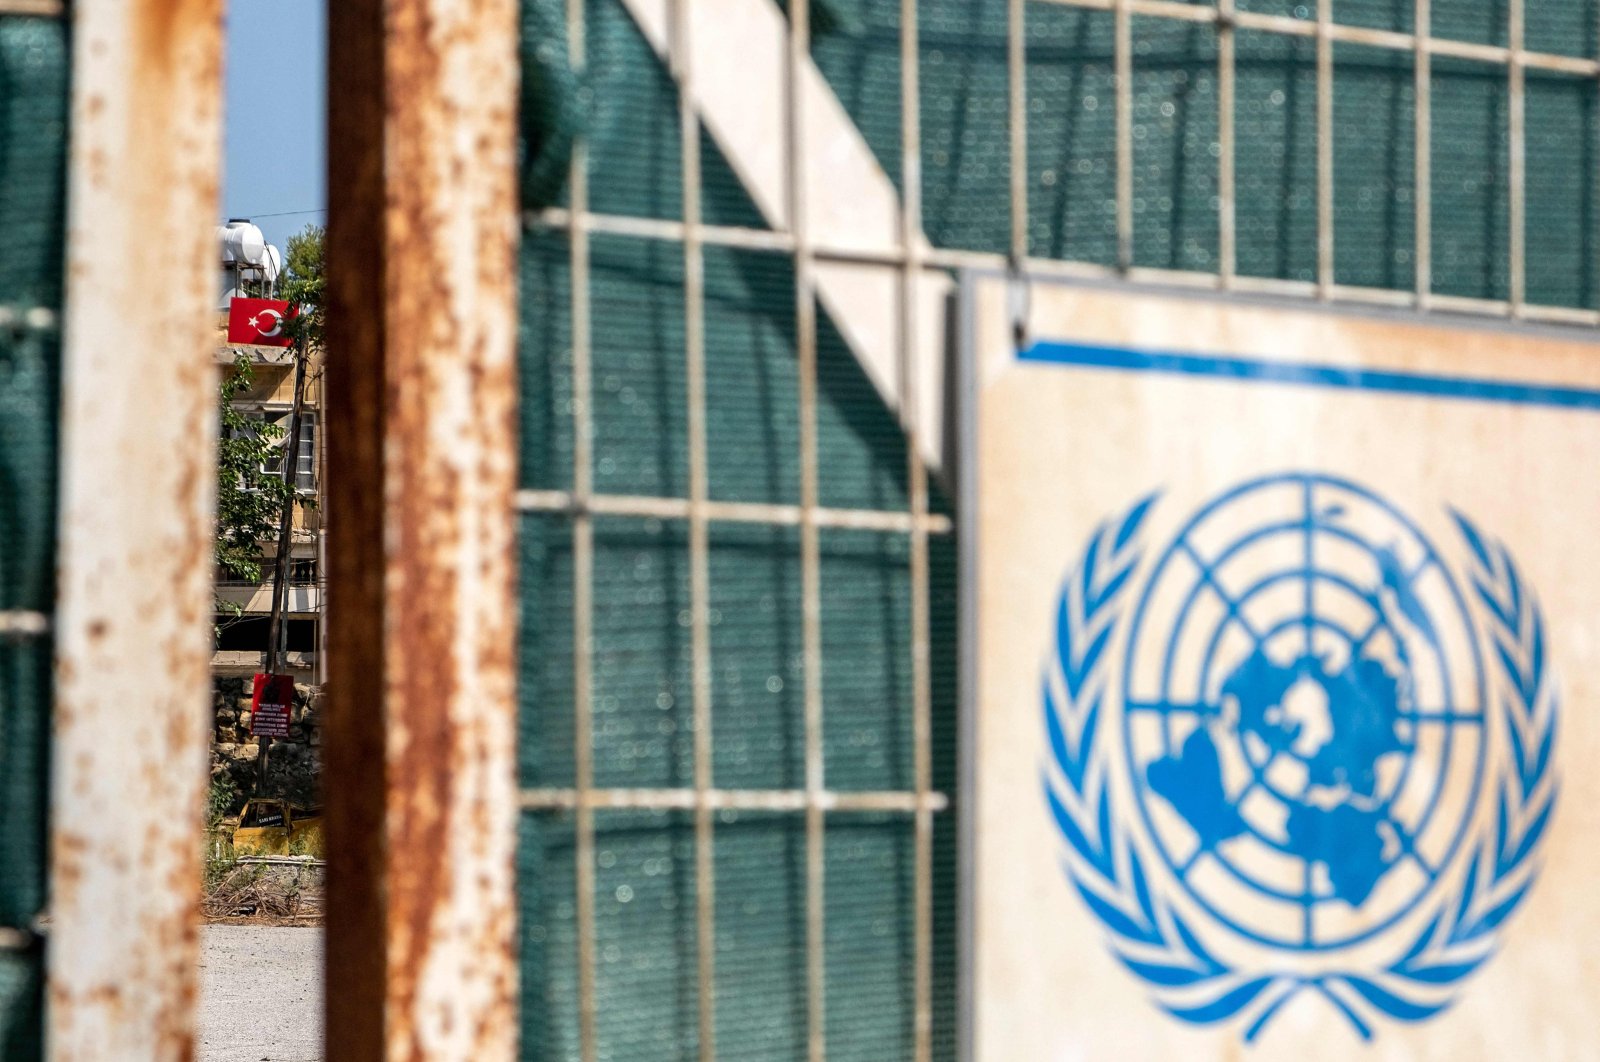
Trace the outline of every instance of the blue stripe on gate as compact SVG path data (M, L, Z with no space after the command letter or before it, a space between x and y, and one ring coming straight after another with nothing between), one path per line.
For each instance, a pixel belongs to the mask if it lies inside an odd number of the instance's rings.
M1436 398L1520 404L1579 410L1600 410L1600 390L1472 377L1436 375L1325 364L1288 362L1232 356L1199 355L1162 351L1140 350L1056 341L1039 341L1019 352L1018 361L1056 364L1163 375L1220 378L1240 382L1376 392Z

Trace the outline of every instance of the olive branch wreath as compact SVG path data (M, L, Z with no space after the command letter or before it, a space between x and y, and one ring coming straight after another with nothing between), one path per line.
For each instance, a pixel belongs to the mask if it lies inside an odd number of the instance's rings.
M1148 987L1158 1007L1195 1025L1241 1020L1244 1041L1252 1043L1285 1004L1304 990L1320 995L1345 1017L1362 1040L1371 1040L1374 1014L1406 1022L1422 1021L1450 1007L1459 997L1460 985L1495 953L1497 931L1525 899L1539 873L1536 852L1550 821L1559 788L1551 765L1560 705L1546 674L1544 619L1504 546L1486 537L1461 513L1451 513L1469 549L1472 587L1486 617L1498 679L1490 688L1501 707L1508 754L1495 782L1493 827L1484 831L1459 882L1435 899L1431 919L1398 958L1382 969L1308 975L1284 968L1239 969L1224 962L1205 946L1174 905L1152 889L1142 854L1114 809L1108 783L1110 752L1100 738L1106 700L1110 642L1123 616L1123 602L1142 555L1138 534L1158 496L1150 495L1096 530L1060 593L1053 658L1041 686L1050 757L1043 776L1048 809L1066 844L1063 868L1072 886L1105 929L1112 955Z

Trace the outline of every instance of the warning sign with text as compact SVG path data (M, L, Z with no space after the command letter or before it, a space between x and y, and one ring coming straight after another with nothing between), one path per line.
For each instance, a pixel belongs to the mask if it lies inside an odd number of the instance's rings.
M289 736L294 690L293 676L288 675L272 675L257 673L254 678L251 719L251 735L257 737L285 738Z

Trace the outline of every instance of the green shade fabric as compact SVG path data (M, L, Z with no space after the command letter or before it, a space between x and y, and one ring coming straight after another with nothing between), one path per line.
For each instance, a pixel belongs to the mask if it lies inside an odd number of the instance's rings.
M690 533L686 521L604 515L593 519L592 713L594 784L604 788L684 789L694 785ZM595 963L598 1057L646 1060L698 1058L700 1029L693 816L679 811L596 812ZM803 564L797 526L712 521L708 553L713 785L724 790L798 790L805 784ZM598 234L588 239L594 491L609 495L685 498L689 489L684 254L678 242ZM794 506L800 501L800 380L795 351L795 268L788 254L709 246L703 251L708 494L717 501ZM912 784L910 539L901 532L824 529L821 534L823 758L826 786L838 790L907 790ZM723 1058L786 1060L805 1057L808 1029L805 817L798 812L719 811L713 828L716 1036ZM866 1061L906 1055L913 1035L913 816L830 814L824 831L826 1018L829 1056ZM675 220L682 216L677 101L672 80L617 0L587 3L585 84L591 207L598 212ZM574 600L571 517L531 512L522 519L521 774L526 787L573 786ZM527 812L519 860L523 915L523 1056L532 1060L579 1057L575 820L570 812ZM521 251L523 485L561 491L573 483L572 248L564 232L532 228ZM905 439L835 325L818 307L816 423L822 505L903 514L909 504ZM709 134L701 132L704 219L713 224L766 227ZM953 732L954 683L939 683L940 734ZM941 876L941 926L954 927L953 872ZM862 28L843 4L821 43ZM955 979L946 969L938 982L941 1013L953 1009ZM944 625L938 658L954 659L953 626ZM941 866L953 867L953 833L941 831ZM953 566L940 567L946 608L954 597Z
M54 600L57 418L67 136L68 47L65 20L0 15L0 611L50 614ZM0 927L31 931L46 902L49 720L51 704L51 644L47 635L0 636L0 853ZM43 945L0 952L0 1058L25 1060L42 1054Z
M591 637L595 785L687 790L695 779L691 535L687 520L615 515L593 517L592 629L576 629L573 517L557 510L522 517L521 773L528 788L574 786L573 652L578 638ZM669 809L595 812L596 1056L614 1061L698 1058L700 997L693 814ZM793 524L711 520L708 553L712 776L720 790L794 790L805 785L805 656L802 535ZM680 242L601 233L588 236L594 492L684 500L689 489L684 250ZM819 535L823 776L831 791L907 792L914 784L911 537L902 530L823 529ZM708 492L713 501L795 506L801 499L801 421L794 264L787 253L711 245L703 249ZM715 1033L722 1058L788 1060L806 1057L808 1031L806 830L800 812L719 810L714 823ZM1043 0L1025 3L1027 246L1038 258L1117 264L1114 15ZM829 1058L878 1061L913 1054L915 830L911 814L828 813L824 833L824 1027ZM1006 0L918 0L923 230L939 248L1006 253L1011 236ZM1221 269L1217 26L1141 15L1132 18L1133 264L1205 273ZM1308 282L1319 279L1316 41L1241 28L1235 35L1236 271L1245 276ZM1333 280L1342 285L1411 291L1416 275L1415 67L1412 52L1336 42L1333 48ZM1499 300L1509 295L1509 85L1504 66L1436 57L1432 65L1432 289ZM594 213L673 221L683 217L677 93L670 75L619 0L586 0L587 68L576 94L589 152L587 184ZM1596 98L1591 79L1529 71L1527 99L1527 297L1536 303L1597 308ZM529 1060L580 1057L575 815L529 810L522 821L523 1053ZM531 223L522 244L522 485L560 492L574 483L573 250L566 231ZM905 438L823 305L818 304L815 431L823 506L904 515L910 503ZM812 58L896 188L903 182L899 3L813 0ZM928 540L933 786L954 796L957 758L957 541L947 533ZM932 958L933 1057L954 1059L958 1042L955 812L934 817ZM702 211L709 224L767 229L714 138L701 127ZM1526 7L1529 48L1594 57L1596 0ZM1504 44L1507 8L1497 0L1433 0L1435 36ZM1410 33L1411 0L1333 0L1335 22ZM529 26L558 27L524 48L566 49L561 0L523 0ZM1313 21L1316 5L1292 0L1238 0L1238 10ZM950 513L950 497L932 482L929 508Z

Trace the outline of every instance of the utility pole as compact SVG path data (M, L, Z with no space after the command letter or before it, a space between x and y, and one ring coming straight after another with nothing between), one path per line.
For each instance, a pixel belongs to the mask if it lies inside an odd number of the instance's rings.
M281 667L286 645L286 625L283 617L292 544L293 516L297 495L295 488L303 411L307 357L303 337L296 336L289 349L295 365L293 400L280 471L283 481L290 489L285 498L280 518L269 625L265 671L268 676L276 675ZM257 794L265 792L271 736L261 735L258 740Z

